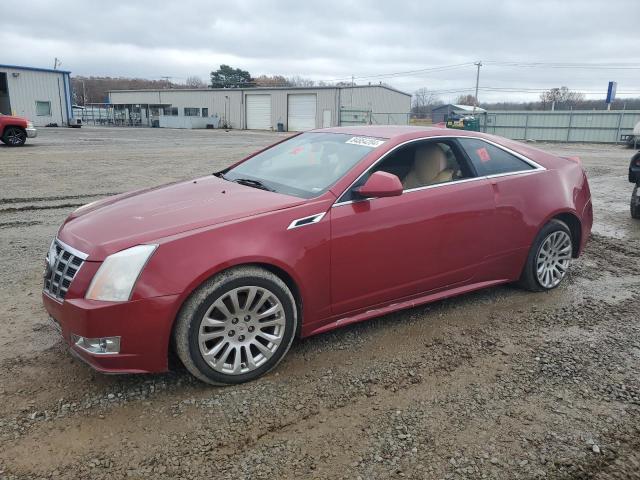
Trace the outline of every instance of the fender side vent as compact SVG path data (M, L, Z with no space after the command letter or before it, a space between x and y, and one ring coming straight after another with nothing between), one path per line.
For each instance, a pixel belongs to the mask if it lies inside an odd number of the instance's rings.
M326 212L321 213L297 219L291 222L287 228L288 230L300 227L317 223L323 218Z

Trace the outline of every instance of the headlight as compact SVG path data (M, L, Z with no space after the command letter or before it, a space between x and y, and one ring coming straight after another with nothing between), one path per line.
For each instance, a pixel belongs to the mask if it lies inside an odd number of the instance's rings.
M118 252L107 257L100 267L92 280L86 295L86 299L109 301L128 301L134 286L142 270L158 245L139 245L134 247Z

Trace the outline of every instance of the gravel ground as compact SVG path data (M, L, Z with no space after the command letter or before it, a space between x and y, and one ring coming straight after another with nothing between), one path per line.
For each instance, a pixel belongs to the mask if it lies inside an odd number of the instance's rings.
M71 357L47 321L40 299L43 257L50 240L69 209L105 195L205 174L279 138L274 133L91 128L77 130L45 129L23 149L0 148L0 261L3 273L0 284L0 479L214 478L491 479L640 479L640 275L640 224L629 218L626 170L631 152L620 147L597 145L539 145L552 153L580 155L590 176L596 217L593 236L582 258L574 262L569 276L560 288L544 294L531 294L507 285L389 315L295 343L282 364L265 378L240 386L213 389L192 379L182 368L163 375L105 376L94 372Z

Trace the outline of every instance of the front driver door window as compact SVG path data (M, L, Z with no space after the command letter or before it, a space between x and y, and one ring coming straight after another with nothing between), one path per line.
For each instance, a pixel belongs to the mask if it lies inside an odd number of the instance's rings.
M490 250L494 206L493 195L488 180L477 177L453 139L418 140L396 149L353 185L331 210L332 248L331 256L333 313L340 314L371 307L373 305L467 281L473 277L477 269ZM353 190L365 182L371 172L381 170L397 175L406 187L401 196L364 200Z

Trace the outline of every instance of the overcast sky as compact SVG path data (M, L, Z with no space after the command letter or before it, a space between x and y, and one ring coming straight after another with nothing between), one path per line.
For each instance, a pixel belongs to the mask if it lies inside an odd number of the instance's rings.
M608 80L618 80L619 96L640 96L640 0L566 0L544 1L527 0L384 1L372 2L341 0L218 1L188 0L165 2L157 0L102 1L26 0L0 18L0 64L10 64L51 67L56 56L62 60L62 68L78 75L141 77L155 79L168 75L177 83L194 74L207 81L211 70L224 63L247 70L254 76L266 74L298 75L316 80L346 79L354 74L357 84L382 81L410 93L423 86L440 92L443 101L453 100L460 92L475 85L475 66L468 65L437 71L423 71L387 77L374 76L482 61L480 88L537 89L565 85L572 89L594 92L589 98L604 96ZM480 101L537 99L539 93L480 91ZM580 68L563 68L501 65L489 62L580 64ZM586 64L599 64L599 68L582 68Z

